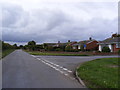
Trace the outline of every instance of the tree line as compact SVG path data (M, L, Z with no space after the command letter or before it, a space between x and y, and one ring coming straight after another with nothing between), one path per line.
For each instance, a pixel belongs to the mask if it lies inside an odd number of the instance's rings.
M18 46L17 44L12 45L8 43L3 42L5 41L0 41L1 45L2 45L2 49L3 51L9 49L23 49L27 50L34 51L41 49L43 49L43 46L41 45L36 45L36 42L34 41L29 41L27 45L22 45Z

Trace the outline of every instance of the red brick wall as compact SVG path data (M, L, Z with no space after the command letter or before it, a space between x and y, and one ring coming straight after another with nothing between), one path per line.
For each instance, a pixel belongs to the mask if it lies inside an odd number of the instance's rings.
M114 44L113 47L113 52L118 52L119 49L120 51L120 48L116 48L116 44Z
M92 50L98 48L97 42L98 43L97 41L92 41L92 42L87 44L86 49L88 50Z

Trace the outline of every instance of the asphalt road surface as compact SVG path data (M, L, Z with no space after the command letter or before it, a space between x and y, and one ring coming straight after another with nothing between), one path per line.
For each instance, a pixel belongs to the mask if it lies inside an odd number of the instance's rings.
M84 88L75 78L73 73L74 73L76 67L81 63L92 60L98 58L103 58L114 57L118 57L116 56L37 56L31 55L21 50L17 50L7 56L2 60L2 88Z

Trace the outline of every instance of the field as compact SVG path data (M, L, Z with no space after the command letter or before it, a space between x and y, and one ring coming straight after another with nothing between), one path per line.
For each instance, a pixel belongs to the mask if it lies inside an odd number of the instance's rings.
M91 61L85 63L81 65L77 71L78 72L78 76L83 80L87 87L92 88L118 88L118 68L120 64L118 66L118 58L105 58L101 59L98 59Z

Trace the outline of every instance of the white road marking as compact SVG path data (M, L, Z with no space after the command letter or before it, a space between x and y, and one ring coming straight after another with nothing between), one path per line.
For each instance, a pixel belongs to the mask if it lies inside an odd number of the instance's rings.
M70 73L72 73L72 71L67 69L68 68L63 68L63 67L57 64L55 64L49 61L44 59L45 62L49 63L49 67L51 63L53 65L55 65L52 67L57 66L55 67L60 68ZM38 57L38 59L39 59L39 58Z
M68 70L67 71L71 73L73 72L69 70Z
M37 60L38 60L49 66L57 71L61 72L60 73L65 75L66 76L70 76L66 73L62 71L68 71L66 72L71 73L73 71L66 69L68 68L63 68L63 67L57 64L56 64L44 59L37 58ZM36 57L37 56L31 55L32 57ZM60 69L59 70L59 68L60 68ZM60 70L61 69L63 70ZM75 78L74 77L74 79L75 79Z
M32 57L36 57L37 56L31 55Z
M62 69L67 71L69 69L64 68Z
M64 74L67 76L68 76L68 74Z

